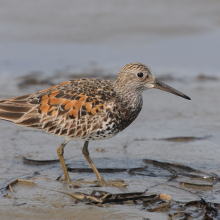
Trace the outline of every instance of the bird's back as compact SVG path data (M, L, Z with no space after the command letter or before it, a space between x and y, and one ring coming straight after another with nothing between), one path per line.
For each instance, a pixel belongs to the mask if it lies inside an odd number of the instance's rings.
M111 81L94 79L82 79L78 80L74 80L65 82L51 87L40 92L3 100L0 101L0 118L10 121L22 126L31 127L45 130L47 132L54 134L76 139L98 139L109 138L117 133L117 127L113 122L114 117L118 112L117 100L116 93L113 88L113 82Z

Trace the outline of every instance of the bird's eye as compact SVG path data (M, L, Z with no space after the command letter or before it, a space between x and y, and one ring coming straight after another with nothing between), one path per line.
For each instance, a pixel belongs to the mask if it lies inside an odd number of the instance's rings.
M141 72L140 72L136 74L138 75L137 76L141 78L142 77L145 75Z

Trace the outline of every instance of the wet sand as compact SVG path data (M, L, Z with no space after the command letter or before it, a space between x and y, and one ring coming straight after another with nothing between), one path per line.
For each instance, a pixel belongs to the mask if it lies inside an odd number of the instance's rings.
M4 49L0 54L1 58L0 86L1 90L0 95L1 99L29 93L45 89L51 85L82 76L115 79L119 70L125 63L137 60L150 65L156 76L163 78L164 82L191 97L191 101L154 89L143 92L144 106L136 121L124 131L113 138L108 140L91 142L89 147L91 156L98 168L130 169L147 167L144 171L133 173L125 172L102 173L105 179L122 179L130 185L125 189L121 189L106 187L99 188L86 185L78 189L70 189L56 180L62 172L59 162L46 164L38 163L29 163L23 160L24 156L34 160L58 160L56 149L63 139L39 131L16 126L6 121L0 121L0 182L2 187L16 177L34 180L35 185L19 184L12 186L13 192L2 190L4 196L7 192L10 197L5 196L0 197L1 219L37 219L41 218L52 219L141 219L145 218L154 219L167 219L167 212L148 212L139 205L108 205L101 207L86 204L82 202L76 204L74 198L61 192L77 192L90 193L94 190L100 190L117 193L143 191L147 189L149 193L162 193L171 195L173 201L186 202L197 200L201 197L210 202L220 203L220 186L218 181L213 187L199 187L180 183L205 184L211 186L212 181L191 178L180 174L175 180L166 182L173 175L165 169L151 164L144 159L181 164L203 172L209 176L220 175L219 150L220 139L219 90L220 78L217 59L218 31L220 18L218 14L220 4L216 1L204 2L198 1L175 4L172 0L162 4L151 2L152 11L148 9L144 10L148 5L141 1L139 6L129 2L120 22L113 22L119 17L119 11L125 6L125 2L103 5L97 0L85 10L79 2L67 12L70 3L65 2L59 16L51 12L60 7L58 2L52 4L51 11L47 8L37 14L31 14L30 9L35 6L27 4L15 13L7 2L1 7L4 17L0 25L5 25L4 33L0 34L0 42ZM79 141L72 141L65 148L65 157L70 168L90 168L81 153L83 142ZM192 51L192 58L201 55L199 48L203 46L210 52L212 48L216 52L209 56L203 56L195 61L187 62L187 50L175 57L175 46L190 42L193 46L196 39L216 39L215 46L207 40L207 47L200 40L197 49ZM81 178L90 181L95 179L95 175L90 172L71 172L70 177L74 180ZM173 137L207 137L207 138L181 142L161 140L158 139ZM171 52L166 58L163 50L165 62L160 55L159 50L153 55L154 48L151 44L167 48L171 47ZM146 45L146 49L150 49L153 57L148 64L148 56L138 51L141 47L140 42ZM122 49L127 46L131 49L137 46L134 56L126 55L129 49ZM132 21L127 28L126 18L130 15L130 9L134 13ZM88 20L93 20L91 28L79 28L87 24ZM111 59L116 54L121 52L125 57ZM77 45L77 51L67 49L71 44L74 49L73 43ZM80 55L77 59L73 59L82 48L85 53ZM65 17L61 17L62 11L67 11ZM127 35L132 36L125 41L122 39ZM166 15L172 7L171 17ZM44 45L48 49L47 53L42 49ZM132 47L130 43L139 39ZM35 19L41 15L42 21ZM92 56L98 47L97 55ZM19 30L11 30L16 26ZM83 19L76 21L75 17ZM82 61L84 54L86 62ZM173 46L172 41L178 42ZM78 65L77 60L82 59ZM99 2L100 8L96 8ZM10 54L8 48L12 48ZM45 52L41 55L41 49ZM70 66L72 59L74 64ZM114 49L108 50L109 46ZM124 24L125 30L121 28ZM26 44L26 48L21 47ZM207 59L206 63L202 62Z

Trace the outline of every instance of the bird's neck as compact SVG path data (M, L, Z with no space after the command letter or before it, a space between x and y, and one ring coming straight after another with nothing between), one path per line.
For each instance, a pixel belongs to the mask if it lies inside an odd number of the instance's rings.
M118 124L119 122L119 130L123 130L133 122L136 118L140 112L142 108L142 104L143 104L141 92L135 90L131 88L128 88L128 86L114 84L114 90L115 90L117 94L118 100L120 103L119 108L121 115Z
M142 99L141 91L137 90L134 88L122 83L117 83L117 80L114 85L114 90L117 92L118 96L123 104L125 108L127 108L131 111L136 111L139 113L140 109L141 110L143 102Z

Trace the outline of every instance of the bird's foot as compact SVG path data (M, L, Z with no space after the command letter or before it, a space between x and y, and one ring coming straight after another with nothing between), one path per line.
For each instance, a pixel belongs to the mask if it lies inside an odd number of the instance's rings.
M64 178L60 178L59 181L61 182L65 182L65 184L69 185L69 188L76 188L81 187L81 184L94 184L95 182L96 186L103 187L109 186L111 187L126 188L126 187L128 184L124 182L124 180L119 179L115 180L105 181L104 179L96 180L91 182L89 181L77 180L73 182L71 180L67 180Z
M125 180L119 180L121 179L117 180L114 180L106 181L103 179L99 180L95 180L94 183L96 183L97 186L101 186L103 187L107 186L114 187L122 188L126 188L126 187L128 184L123 181Z
M72 182L71 180L67 180L64 178L60 178L59 180L62 184L63 182L68 185L69 185L70 188L76 188L81 187L80 181L76 181Z

